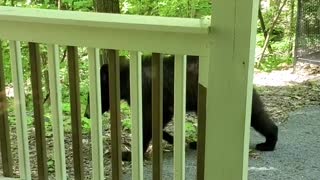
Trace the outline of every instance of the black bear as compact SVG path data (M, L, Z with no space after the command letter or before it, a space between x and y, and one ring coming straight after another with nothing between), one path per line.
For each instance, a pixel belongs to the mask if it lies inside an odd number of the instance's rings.
M251 114L251 126L266 138L266 142L256 145L256 150L266 151L270 151L274 150L277 142L278 132L278 128L270 118L266 111L264 109L264 105L255 89L253 89L252 116ZM151 88L151 56L143 56L142 63L142 90L143 100L142 104L143 112L143 152L146 152L150 141L152 137L152 123L151 116L152 118ZM174 88L174 56L165 56L163 62L163 97L165 97L163 100L163 128L172 120L173 114ZM186 98L186 112L197 112L198 80L199 56L187 56L187 65ZM130 106L130 87L129 68L129 64L127 60L122 60L120 64L120 98L127 101ZM101 67L100 73L101 77L101 91L102 111L103 113L109 110L109 100L108 65L106 64ZM173 137L163 130L163 139L172 144L173 142ZM124 152L123 156L123 160L130 160L131 156L130 152ZM89 101L89 95L88 97L88 102L85 117L90 118Z

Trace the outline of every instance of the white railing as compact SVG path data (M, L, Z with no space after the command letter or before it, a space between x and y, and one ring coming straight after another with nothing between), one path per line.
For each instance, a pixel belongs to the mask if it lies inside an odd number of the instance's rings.
M90 107L92 119L92 149L93 179L103 179L104 173L102 143L101 103L100 96L99 52L97 48L127 50L131 51L130 69L131 87L132 135L132 165L133 179L139 180L143 178L142 142L141 81L141 55L138 51L144 51L173 54L175 55L175 83L175 93L174 106L175 122L174 155L175 179L185 179L185 168L184 164L185 158L184 148L185 134L184 136L186 69L186 54L208 57L208 38L210 21L206 19L196 19L176 18L154 17L127 15L86 13L62 11L0 7L0 39L10 40L10 54L12 65L15 96L16 108L17 127L19 146L20 177L24 179L31 179L27 133L24 91L20 45L19 41L42 43L47 44L48 49L49 74L51 103L53 124L55 171L57 179L66 179L66 172L61 97L59 77L58 45L79 46L88 47L89 59L90 97Z

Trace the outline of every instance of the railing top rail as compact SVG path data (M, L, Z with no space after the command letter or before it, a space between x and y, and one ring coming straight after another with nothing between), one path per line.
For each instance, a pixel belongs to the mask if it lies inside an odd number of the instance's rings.
M126 50L154 52L173 54L202 55L207 55L208 51L208 39L209 29L211 22L209 18L194 19L188 18L161 17L153 16L126 15L102 13L67 11L11 7L0 6L0 39L13 40L31 42L64 45Z
M69 11L65 10L61 11L46 9L21 8L17 7L12 7L0 6L0 20L4 21L27 22L38 23L53 24L51 25L57 24L74 25L91 27L121 29L141 30L156 31L168 32L185 33L197 33L204 34L208 33L208 28L210 25L210 20L204 18L200 19L188 18L166 17L152 16L128 15L121 14L103 13L87 12Z

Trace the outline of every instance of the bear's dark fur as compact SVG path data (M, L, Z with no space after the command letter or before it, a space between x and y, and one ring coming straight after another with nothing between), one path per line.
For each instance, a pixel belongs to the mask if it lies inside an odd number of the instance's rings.
M278 133L278 128L269 117L258 94L254 88L253 90L252 114L251 117L251 126L266 138L266 142L257 145L255 149L263 151L273 151L276 145ZM143 112L143 152L146 152L147 148L152 137L152 121L151 85L151 56L143 56L142 67L142 90L143 100L142 104ZM163 98L163 123L163 128L172 120L173 114L174 88L174 56L165 56L163 63ZM198 78L199 58L196 56L187 56L186 106L186 111L188 112L192 111L197 113L198 82ZM130 92L129 69L129 64L127 60L121 60L120 77L121 85L120 89L121 99L126 100L130 105ZM101 74L101 90L102 112L105 112L109 110L109 100L108 65L106 64L101 67L100 76ZM172 144L173 142L173 137L163 130L163 139ZM123 160L130 160L131 156L130 152L125 152L123 155ZM90 118L88 107L89 105L89 98L85 117Z

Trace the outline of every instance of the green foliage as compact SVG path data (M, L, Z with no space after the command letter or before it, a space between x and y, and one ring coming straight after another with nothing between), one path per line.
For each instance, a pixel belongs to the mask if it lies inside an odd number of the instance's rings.
M83 131L83 133L90 133L91 131L91 122L93 122L89 119L85 118L81 118L82 125Z
M121 0L120 3L121 12L125 14L129 14L152 15L158 16L175 17L199 17L209 15L211 14L211 6L210 1L206 0L160 0L156 1L148 0Z
M266 61L265 62L261 64L260 70L262 70L266 72L271 72L273 70L279 70L285 67L287 67L293 63L293 58L289 58L274 56L268 56Z
M71 107L70 108L70 103L62 103L62 110L65 116L66 115L70 115L70 111Z
M131 132L132 126L132 120L128 118L124 119L122 121L123 130L125 130Z
M94 9L93 5L93 1L85 0L66 0L64 1L65 5L66 6L70 9L78 11L93 11Z
M258 62L255 67L261 70L269 72L273 70L278 70L292 65L293 61L293 55L292 55L294 44L295 25L296 19L296 8L295 3L292 10L292 5L291 3L296 1L288 1L277 22L276 25L273 29L270 37L269 44L272 49L270 52L268 47L263 60L260 64L258 67ZM262 12L267 32L271 26L279 8L283 1L272 1L270 7L262 8ZM260 54L265 42L265 38L262 30L260 22L258 22L257 31L257 36L256 47L257 51L256 55L259 59Z
M120 108L122 116L122 122L123 130L124 130L130 133L132 128L132 126L131 111L130 107L127 102L123 101L121 101Z
M131 114L130 107L127 102L123 101L122 101L120 105L121 112L126 115L130 115Z
M197 127L195 123L194 122L186 121L185 127L186 133L186 137L188 141L193 142L191 141L196 141L197 137Z
M4 64L5 78L5 82L12 82L11 66L10 59L10 52L9 45L8 41L2 41L3 54Z
M54 159L49 158L47 162L48 170L48 171L52 173L55 172L55 163Z
M270 72L273 70L279 70L285 67L292 65L293 61L293 57L291 56L292 46L290 39L288 37L284 37L281 41L276 41L272 43L272 47L273 51L272 53L268 53L265 57L264 56L265 60L262 64L261 62L259 69L263 71ZM263 35L264 34L260 33L257 36L257 46L261 48L263 47L264 39Z

